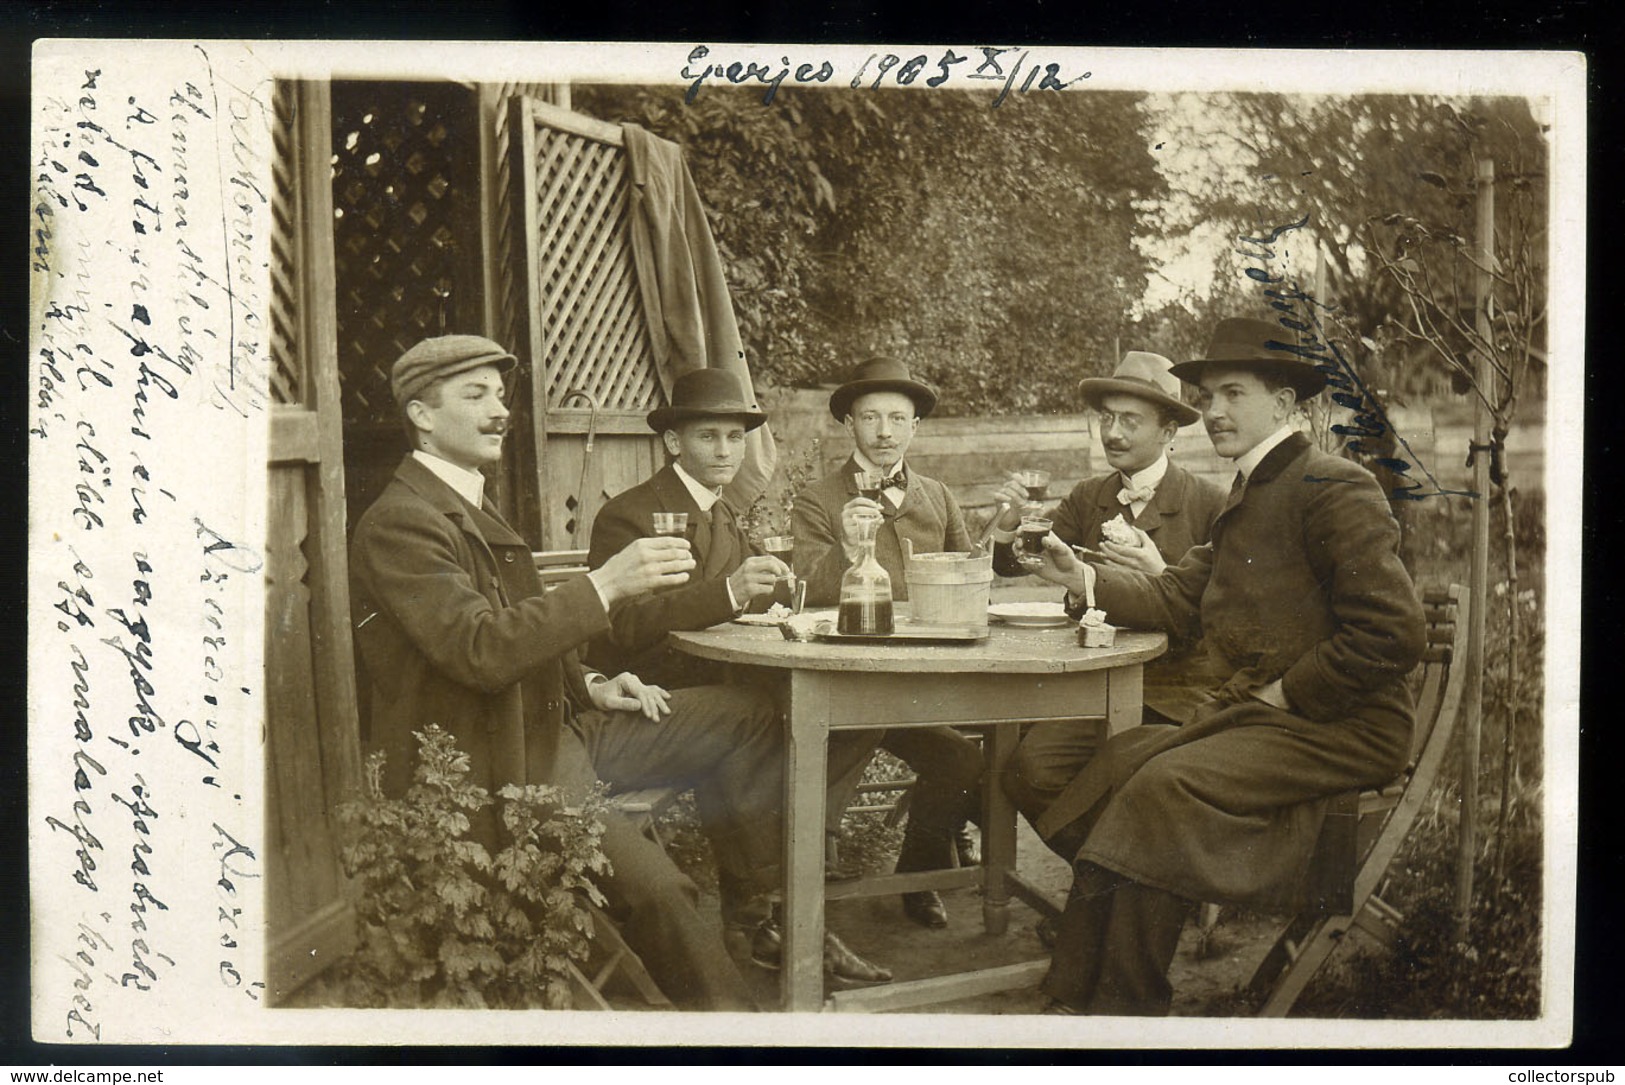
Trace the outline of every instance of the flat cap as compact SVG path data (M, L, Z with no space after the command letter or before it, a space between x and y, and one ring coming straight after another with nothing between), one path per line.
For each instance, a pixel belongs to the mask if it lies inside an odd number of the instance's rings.
M422 340L404 353L394 364L391 371L391 389L397 404L403 407L432 382L485 365L495 365L504 376L518 364L515 356L493 341L482 336L463 334L453 334Z

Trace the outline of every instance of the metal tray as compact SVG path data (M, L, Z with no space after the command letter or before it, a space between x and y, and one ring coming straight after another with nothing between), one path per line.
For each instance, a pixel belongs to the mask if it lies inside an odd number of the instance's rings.
M812 635L816 640L834 643L859 643L882 644L909 643L971 643L989 638L989 628L981 625L946 625L918 623L906 620L897 623L891 635L847 635L837 632L834 621L821 623L813 628Z

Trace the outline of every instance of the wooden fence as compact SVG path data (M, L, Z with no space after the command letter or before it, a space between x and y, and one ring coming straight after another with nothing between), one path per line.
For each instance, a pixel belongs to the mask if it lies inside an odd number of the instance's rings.
M1024 467L1048 469L1052 475L1051 494L1064 494L1081 479L1108 470L1092 414L1086 412L991 417L929 418L923 422L907 456L912 467L949 485L972 518L992 507L991 492L1012 470ZM1445 490L1466 490L1471 482L1465 459L1472 430L1472 405L1465 402L1393 409L1389 414L1393 431L1408 444L1399 455L1430 472ZM823 471L833 469L850 453L850 442L842 426L828 414L828 391L773 389L761 393L785 461L818 439ZM1505 460L1518 488L1529 493L1544 489L1544 417L1536 407L1509 435ZM1184 428L1176 440L1172 456L1184 467L1227 488L1235 468L1215 454L1201 424ZM1424 479L1421 469L1411 471L1412 479Z

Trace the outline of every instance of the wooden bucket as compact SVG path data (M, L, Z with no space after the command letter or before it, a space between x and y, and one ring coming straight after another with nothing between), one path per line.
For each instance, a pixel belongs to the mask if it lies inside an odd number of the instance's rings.
M991 582L993 578L991 554L956 552L913 553L911 540L904 539L905 574L909 593L910 612L914 621L931 624L987 626Z

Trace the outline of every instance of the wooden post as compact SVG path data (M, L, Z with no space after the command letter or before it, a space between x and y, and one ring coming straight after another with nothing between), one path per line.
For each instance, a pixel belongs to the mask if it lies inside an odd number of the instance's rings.
M1458 942L1466 938L1470 923L1474 883L1480 747L1483 713L1483 671L1485 663L1485 617L1488 589L1490 454L1486 447L1491 439L1491 422L1486 397L1494 394L1490 361L1481 351L1475 362L1475 379L1481 394L1476 401L1474 422L1473 501L1470 589L1472 602L1468 631L1467 710L1461 770L1461 815L1455 908L1455 931ZM1487 341L1491 333L1488 308L1493 287L1490 270L1494 257L1494 161L1485 158L1477 163L1477 269L1475 291L1477 333Z

